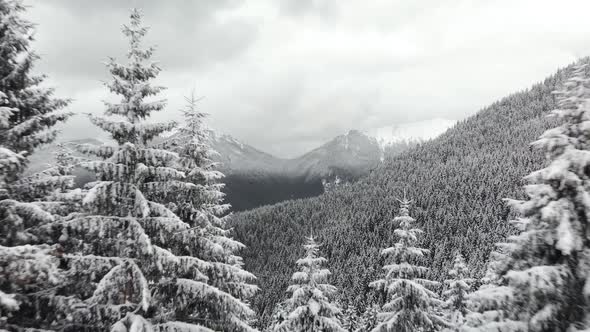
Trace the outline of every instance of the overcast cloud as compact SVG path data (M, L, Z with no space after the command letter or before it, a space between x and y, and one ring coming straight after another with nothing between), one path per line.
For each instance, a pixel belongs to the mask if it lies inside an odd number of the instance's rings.
M128 21L129 7L143 8L146 24L152 28L146 43L157 44L156 58L164 69L157 83L167 86L168 110L157 118L178 118L183 96L193 89L204 98L200 103L201 109L211 114L210 126L268 152L285 157L297 155L351 129L367 130L376 127L435 118L462 119L507 94L526 88L579 57L590 55L590 0L480 0L377 0L355 1L319 0L239 0L151 1L28 0L30 18L38 24L36 50L43 56L37 69L48 74L59 95L74 98L69 110L81 113L103 111L101 100L108 96L102 83L109 78L102 63L109 56L122 57L127 48L119 27ZM99 134L82 115L71 120L63 135L64 139L94 136Z

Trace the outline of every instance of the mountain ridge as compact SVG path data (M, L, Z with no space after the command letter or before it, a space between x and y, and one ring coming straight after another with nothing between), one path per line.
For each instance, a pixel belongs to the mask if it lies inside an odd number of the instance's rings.
M225 175L225 187L226 199L232 206L234 211L241 211L286 200L316 196L324 192L324 184L332 182L337 178L345 182L355 181L377 167L384 160L410 148L420 143L420 141L400 139L385 145L379 143L377 139L359 130L350 130L295 158L280 158L260 150L229 135L216 133L212 130L210 135L212 148L218 152L213 159L220 164L219 168ZM32 155L28 173L42 171L54 158L53 153L57 148L57 144L52 144ZM76 182L78 186L92 180L92 175L79 168L76 172ZM105 143L100 140L91 138L68 141L75 144L86 143L99 145ZM175 135L174 131L154 142L156 144Z

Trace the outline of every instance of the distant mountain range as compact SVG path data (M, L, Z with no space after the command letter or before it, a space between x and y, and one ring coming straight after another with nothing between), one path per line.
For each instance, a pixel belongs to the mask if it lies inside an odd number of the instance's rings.
M219 152L222 169L227 173L242 173L259 172L284 174L298 177L302 176L310 180L319 177L331 177L339 172L350 173L353 177L365 174L385 159L400 153L409 147L438 136L457 122L453 120L441 119L435 119L399 125L382 127L363 132L351 129L348 133L338 136L317 148L310 151L298 157L290 159L282 159L261 151L228 135L212 135L213 148Z
M337 177L343 181L353 181L368 173L385 159L394 156L427 139L437 136L449 127L453 125L454 121L437 119L400 126L385 127L365 132L354 130L338 136L326 143L296 158L288 159L279 158L259 150L230 136L212 133L212 147L219 153L218 160L221 165L221 170L225 175L227 201L232 204L234 210L239 211L286 200L316 196L324 191L323 182L332 181ZM52 144L32 155L29 172L41 171L54 161L53 155L58 145ZM92 175L80 169L76 171L77 181L79 185L92 179ZM67 144L104 144L100 140L89 138L87 139L65 142Z

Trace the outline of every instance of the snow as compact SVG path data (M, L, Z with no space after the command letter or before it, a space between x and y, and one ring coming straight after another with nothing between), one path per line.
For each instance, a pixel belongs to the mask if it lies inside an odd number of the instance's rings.
M327 260L319 255L319 246L312 237L308 237L304 247L306 251L305 258L299 259L296 263L300 270L294 273L292 278L293 282L287 289L287 292L292 293L292 296L284 302L289 313L284 321L278 323L273 327L275 331L309 331L313 330L330 331L344 331L341 326L338 316L341 312L337 305L333 304L331 301L337 289L333 286L327 283L327 279L330 274L329 270L320 268Z
M9 311L14 311L19 309L19 305L16 299L14 297L16 296L13 294L7 294L3 292L0 289L0 307L5 309Z
M435 138L442 134L449 128L453 126L458 121L440 118L435 118L435 119L405 123L397 125L393 125L370 129L365 132L369 137L374 137L381 146L386 146L404 141L421 140L427 140Z

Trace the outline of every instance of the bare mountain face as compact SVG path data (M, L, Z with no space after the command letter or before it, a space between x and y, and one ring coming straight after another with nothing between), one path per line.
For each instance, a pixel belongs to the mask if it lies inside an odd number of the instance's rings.
M259 150L230 136L212 133L211 139L212 148L219 153L215 158L220 164L220 170L226 175L225 184L226 199L233 206L233 210L240 211L287 200L317 196L324 192L324 183L334 181L337 177L340 181L351 182L367 174L387 158L392 157L420 143L421 137L409 135L395 127L389 127L385 136L382 128L378 137L352 129L346 134L338 136L317 148L297 158L287 159L279 158ZM38 172L55 162L54 155L58 145L52 144L32 155L28 173ZM77 184L81 185L93 179L92 175L80 169L76 170ZM104 143L96 139L90 138L63 143L67 145L87 143L100 145Z

